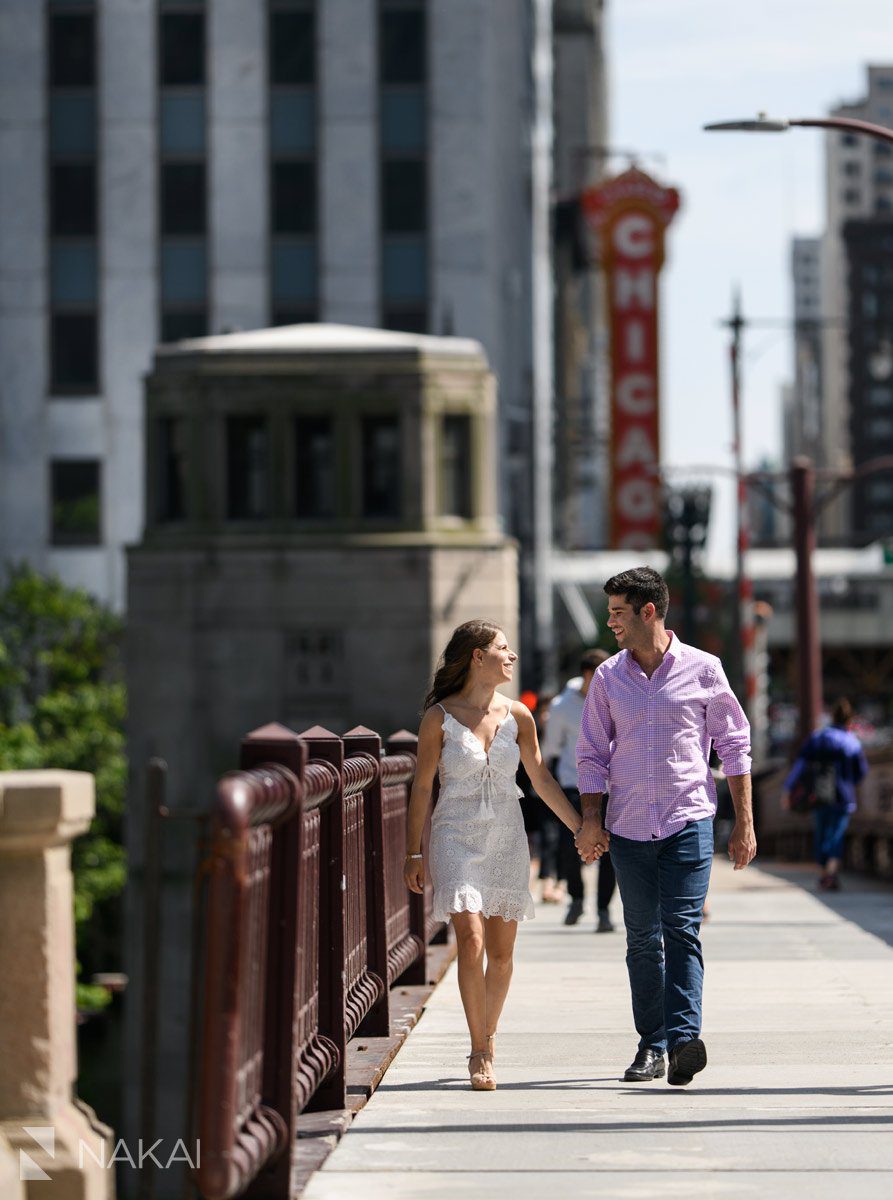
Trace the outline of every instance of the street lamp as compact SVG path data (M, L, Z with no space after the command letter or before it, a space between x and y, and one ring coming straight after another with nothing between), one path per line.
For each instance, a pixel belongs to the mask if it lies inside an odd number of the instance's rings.
M834 480L835 485L831 492L818 499L814 496L815 468L810 458L798 457L791 464L790 474L797 568L796 581L800 699L800 735L803 740L811 733L818 721L822 710L821 650L818 626L818 601L812 563L816 537L816 520L818 512L832 496L857 479L893 467L893 457L878 458L862 464L852 472L822 472ZM702 127L709 132L780 133L794 127L833 129L893 143L893 129L852 118L838 117L808 118L771 118L759 112L756 118L709 123ZM877 355L889 361L888 344Z
M893 129L852 118L835 117L788 119L769 118L765 113L759 113L755 119L744 119L710 123L703 126L704 130L710 132L758 132L771 133L786 132L789 128L798 127L831 128L837 129L890 142L893 142Z

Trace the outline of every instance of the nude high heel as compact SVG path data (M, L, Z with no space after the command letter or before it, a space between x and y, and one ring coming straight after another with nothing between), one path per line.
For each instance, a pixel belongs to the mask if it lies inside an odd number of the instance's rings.
M469 1073L472 1090L489 1091L496 1089L496 1083L492 1070L492 1059L489 1051L475 1051L468 1056Z

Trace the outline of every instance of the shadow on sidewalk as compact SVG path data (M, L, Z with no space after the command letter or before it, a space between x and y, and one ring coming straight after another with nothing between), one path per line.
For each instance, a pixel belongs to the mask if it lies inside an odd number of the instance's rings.
M672 1131L746 1129L773 1126L795 1127L806 1130L845 1125L860 1128L877 1125L890 1126L890 1115L884 1111L873 1114L846 1114L831 1112L822 1115L794 1116L767 1113L747 1118L618 1121L524 1123L516 1121L509 1123L444 1124L363 1126L363 1136L379 1133L387 1136L417 1134L430 1135L463 1133L490 1135L502 1133L533 1135L563 1133L576 1134L596 1131L600 1133L637 1133L657 1131Z
M806 891L839 917L858 925L867 932L893 946L893 883L846 872L842 874L842 889L837 892L821 892L816 887L816 867L804 864L767 863L762 861L758 864L762 872Z
M498 1091L555 1090L582 1090L615 1091L622 1095L640 1097L646 1095L657 1096L678 1095L723 1097L736 1096L784 1096L788 1095L853 1097L858 1096L893 1096L893 1083L843 1086L765 1087L691 1088L669 1088L659 1084L655 1087L648 1085L624 1084L615 1077L528 1081L509 1083L499 1082ZM385 1081L380 1085L381 1092L429 1092L448 1088L452 1091L469 1090L467 1080L459 1077L449 1077L401 1084L390 1084ZM888 1113L883 1120L891 1122Z

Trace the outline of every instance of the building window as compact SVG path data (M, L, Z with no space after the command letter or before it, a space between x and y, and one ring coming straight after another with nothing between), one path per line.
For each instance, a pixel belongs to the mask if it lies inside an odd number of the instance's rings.
M333 419L325 416L305 416L295 420L295 512L298 517L309 519L326 519L336 516L336 465L335 428Z
M317 45L317 17L315 0L270 0L268 17L270 188L271 321L275 326L317 320L318 311L318 188L316 115Z
M199 8L199 11L163 12L160 18L159 53L159 82L162 88L174 86L203 86L205 82L205 16L199 6L186 4L185 8Z
M315 41L316 37L314 4L309 2L305 4L290 3L286 0L273 0L270 15L270 80L275 85L311 85L315 82L316 66Z
M380 51L381 73L383 82L391 84L420 84L425 82L427 71L425 5L416 0L382 0L382 8L380 30Z
M847 204L856 204L860 202L861 196L859 191L855 189L850 188L843 191L843 201Z
M160 331L163 342L203 336L208 333L208 213L206 145L206 15L201 0L161 0L158 46L159 114Z
M306 234L311 235L315 234L317 217L315 164L311 161L280 161L272 163L272 227L275 234Z
M204 162L173 162L163 163L161 173L161 235L176 234L206 234L206 174Z
M50 87L65 87L92 88L96 85L96 59L95 16L92 11L66 12L64 3L59 0L50 0L49 49L50 58L49 69ZM92 9L93 5L89 2L78 6L86 10Z
M253 520L264 519L270 516L269 443L269 432L267 420L262 417L228 417L226 424L227 473L226 478L226 513L229 520Z
M861 173L861 165L858 161L850 160L844 163L844 175L851 177L858 177Z
M380 179L382 233L381 322L383 327L423 333L429 325L428 233L429 227L427 107L427 16L425 0L379 0L379 139L381 152Z
M100 464L95 460L55 460L50 465L51 509L51 543L56 546L92 546L101 544L101 527Z
M871 501L879 504L893 501L893 479L887 478L874 479L867 483L866 490ZM891 527L891 533L893 533L893 527Z
M442 422L441 439L441 511L443 515L468 519L472 517L471 472L471 418L466 415L445 415Z
M893 436L893 417L885 416L874 416L866 422L867 428L867 432L870 438L874 438L886 440Z
M365 417L362 421L362 516L374 519L396 519L400 517L402 504L401 489L402 470L401 465L400 422L397 416Z
M184 519L186 515L187 460L185 443L186 423L181 418L163 417L158 420L156 428L156 461L157 467L156 518L161 523L174 522Z
M76 8L63 0L50 0L48 14L49 135L48 139L49 241L49 282L50 388L53 395L94 394L99 390L98 314L99 310L97 157L96 70L96 18L93 3L79 3Z

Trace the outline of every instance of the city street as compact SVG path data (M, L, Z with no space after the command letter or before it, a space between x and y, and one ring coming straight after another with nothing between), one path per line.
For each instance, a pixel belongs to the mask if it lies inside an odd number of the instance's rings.
M763 866L735 874L717 857L703 938L707 968L704 1032L710 1063L688 1088L618 1082L636 1047L630 1015L622 933L594 936L590 897L585 919L573 930L562 927L563 906L537 905L537 919L519 932L516 972L497 1046L497 1092L472 1093L463 1061L468 1048L453 965L373 1097L305 1192L305 1200L430 1200L460 1196L497 1200L690 1196L878 1200L893 1194L893 887L850 876L837 895L816 894L811 868Z

